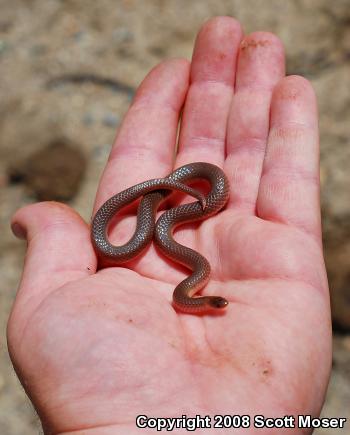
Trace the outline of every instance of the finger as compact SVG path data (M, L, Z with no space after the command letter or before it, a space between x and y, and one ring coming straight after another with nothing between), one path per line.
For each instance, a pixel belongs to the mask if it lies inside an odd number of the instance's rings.
M242 34L240 24L231 17L217 17L208 21L202 28L198 35L194 50L191 69L191 83L186 101L180 134L179 149L176 166L196 161L208 161L222 166L224 160L226 129L227 118L232 97L235 74L237 53Z
M258 196L257 209L258 215L264 219L295 225L309 233L320 236L319 172L319 150L317 105L315 95L309 82L300 76L290 76L282 80L277 86L273 95L271 109L271 125Z
M284 48L281 42L275 35L265 32L256 32L245 37L240 46L236 79L235 92L229 116L227 136L227 158L225 164L225 168L229 178L231 191L229 207L241 210L248 213L255 214L256 202L269 127L269 116L271 97L274 86L285 74Z
M48 294L66 283L80 279L96 272L96 257L91 244L89 227L77 213L66 205L53 202L43 202L24 207L18 210L13 217L11 224L13 232L17 237L26 239L28 245L20 287L16 299L16 306L23 308L27 312L32 312Z
M100 183L96 199L95 210L106 200L116 193L139 182L152 178L161 177L171 172L173 161L179 115L187 92L189 76L189 64L187 60L177 59L165 62L154 68L140 85L133 102L125 117L112 150Z

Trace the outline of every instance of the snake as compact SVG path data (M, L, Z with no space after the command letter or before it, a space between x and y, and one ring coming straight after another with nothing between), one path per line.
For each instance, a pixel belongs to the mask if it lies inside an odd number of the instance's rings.
M128 188L116 194L104 202L93 217L91 228L91 237L94 248L100 258L110 261L116 265L122 264L135 258L143 252L152 240L162 253L171 260L181 264L193 272L176 286L173 292L173 305L175 309L183 313L196 314L221 310L227 307L228 300L220 296L193 296L209 282L211 269L208 260L198 252L175 241L173 235L175 228L180 225L205 219L215 214L225 206L229 197L229 182L223 170L214 164L203 162L194 162L177 168L167 176L163 178L157 178L145 181ZM125 244L118 246L112 245L108 238L108 227L113 217L124 207L130 204L141 197L138 207L135 232ZM194 197L197 201L179 205L166 210L156 221L156 216L159 206L174 190L183 192ZM210 186L209 192L205 195L187 185L199 180L206 180Z

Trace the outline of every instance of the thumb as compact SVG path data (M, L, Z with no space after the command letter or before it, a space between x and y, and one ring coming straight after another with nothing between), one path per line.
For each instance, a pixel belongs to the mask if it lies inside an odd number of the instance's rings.
M96 272L96 257L90 239L90 228L75 211L66 205L54 202L42 202L23 207L14 214L11 223L12 231L17 237L26 239L28 244L22 277L11 317L16 313L20 315L20 324L15 322L17 328L25 325L32 313L49 294L66 283L80 279Z

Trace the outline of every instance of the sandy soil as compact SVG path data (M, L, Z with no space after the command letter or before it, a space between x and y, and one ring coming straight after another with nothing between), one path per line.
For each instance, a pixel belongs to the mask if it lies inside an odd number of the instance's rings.
M303 74L312 81L319 99L321 136L322 206L323 210L325 251L332 292L334 322L338 332L334 337L334 367L323 415L350 417L350 203L349 198L350 178L348 169L350 165L349 127L350 101L349 83L350 39L350 6L348 0L285 0L218 0L214 1L152 0L145 2L129 0L65 0L0 0L0 232L0 274L2 283L0 293L0 435L37 434L40 430L38 421L13 371L6 351L5 326L20 275L25 247L11 235L8 224L10 217L17 208L38 198L56 198L67 201L88 220L97 183L120 121L127 108L135 88L150 68L164 58L178 56L190 57L195 34L203 21L214 15L231 15L241 20L246 31L267 30L275 32L286 45L288 73ZM62 183L52 181L62 170L62 162L51 158L47 150L58 142L64 143L65 161L71 162ZM317 435L332 435L336 430L316 430ZM33 153L40 164L33 167ZM81 168L78 178L74 179L76 168ZM350 433L349 427L336 433Z

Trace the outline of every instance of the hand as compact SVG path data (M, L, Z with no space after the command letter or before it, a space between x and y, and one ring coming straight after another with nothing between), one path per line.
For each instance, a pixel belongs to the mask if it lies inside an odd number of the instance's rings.
M167 417L224 414L241 414L275 416L306 414L318 415L324 400L331 364L331 329L328 290L321 243L317 114L315 96L309 83L299 76L284 77L284 56L281 42L272 33L256 32L243 38L239 24L233 18L221 17L206 22L198 36L191 65L185 60L171 60L158 65L142 83L120 129L97 192L95 211L111 195L146 179L165 176L176 167L195 161L207 161L222 166L231 184L230 200L226 210L195 226L188 226L176 232L176 239L206 256L212 267L212 279L202 293L220 295L231 301L224 316L199 316L176 313L171 305L172 290L188 273L164 259L152 246L142 256L126 266L97 269L97 260L90 241L89 226L68 206L50 202L28 206L16 212L12 223L15 234L27 237L28 247L22 280L8 325L9 349L17 374L38 412L47 434L136 434L135 419L138 414ZM134 218L130 217L120 222L111 237L112 242L124 242L131 234ZM184 107L178 152L174 166L173 156L180 111ZM270 434L273 430L251 429L249 433ZM202 433L227 433L224 429L205 429ZM288 430L288 434L300 433L300 429Z

